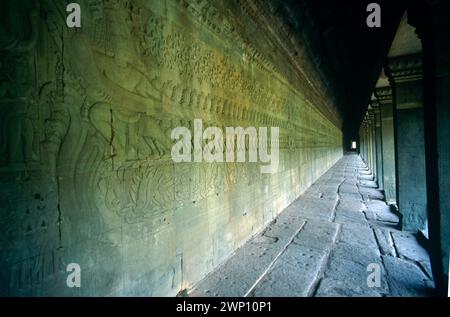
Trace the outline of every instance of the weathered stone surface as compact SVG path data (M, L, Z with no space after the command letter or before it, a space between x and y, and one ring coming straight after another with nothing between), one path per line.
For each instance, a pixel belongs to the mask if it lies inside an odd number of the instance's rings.
M358 192L353 193L347 192L340 192L340 194L339 194L342 200L352 200L356 202L361 202L363 199L361 195L358 190Z
M317 185L313 185L301 196L305 198L309 196L314 199L317 198L328 200L336 201L338 199L338 195L337 190L325 191L323 187Z
M336 200L319 198L320 199L308 197L302 197L294 202L292 205L292 207L297 209L298 214L303 218L308 219L316 219L329 220L332 216L334 207L337 201L337 197Z
M392 239L390 231L388 229L380 228L376 228L375 230L374 228L375 235L382 255L387 255L395 257L396 253Z
M356 184L355 184L344 183L340 185L339 190L339 194L345 193L352 194L359 194L359 190Z
M392 234L395 245L400 257L402 257L416 261L426 260L430 259L425 249L419 244L415 235L406 232L394 231Z
M375 222L377 219L376 214L375 212L371 210L365 209L364 211L363 209L363 213L365 214L366 219L370 222Z
M335 216L334 221L338 223L355 223L368 226L368 223L366 219L365 215L361 210L360 212L348 211L344 209L343 209L335 211L337 212Z
M433 295L434 284L420 269L417 265L405 260L388 256L382 256L387 273L390 293L391 296L401 296L399 297L411 296L415 297L420 296L429 296Z
M258 284L250 295L255 296L269 297L274 296L278 297L289 296L309 296L317 279L327 252L295 244L290 244L271 270Z
M344 242L348 244L353 245L360 247L364 249L367 248L373 250L378 249L374 235L372 229L366 226L358 224L350 223L346 223L341 226L341 231L338 240Z
M341 198L336 208L335 215L335 221L339 223L353 222L356 223L366 225L368 224L365 215L363 211L365 207L361 201L352 199L347 197L343 197L340 195Z
M379 296L380 293L388 293L386 278L381 278L381 287L372 288L368 286L367 279L369 274L367 270L369 266L375 264L379 265L381 272L381 277L383 274L382 262L377 249L369 248L364 248L357 244L351 244L343 242L338 242L332 251L330 257L329 262L325 271L324 276L317 291L316 296Z
M378 187L376 182L372 180L361 179L358 184L359 184L360 187L373 188L377 189Z
M370 173L368 173L362 172L358 178L359 179L361 184L363 185L368 184L371 182L373 183L373 175ZM374 188L376 188L375 185Z
M430 261L428 253L419 243L415 235L409 233L397 231L393 231L392 235L396 249L400 258L408 259L416 262L427 272L428 276L432 276Z
M336 263L339 263L339 260L348 260L366 266L371 263L376 263L380 262L380 254L377 246L375 245L374 247L370 246L363 247L360 243L356 244L356 243L353 244L341 241L338 241L333 249L331 253L330 262L330 267L334 259Z
M308 220L297 235L293 241L295 243L303 246L320 250L329 250L335 242L337 235L339 231L339 225L328 221L312 220Z
M367 202L366 201L367 209L373 211L375 215L377 221L378 221L397 224L399 220L398 216L396 214L392 213L390 207L384 201L376 200L372 200Z
M269 237L273 239L279 240L283 243L287 243L289 239L291 239L293 235L297 231L304 226L305 220L300 218L286 218L281 215L275 219L262 233L253 238L250 242L257 243L260 237Z
M342 278L346 277L339 277L338 279L334 279L330 277L326 277L321 280L320 285L314 296L321 297L381 297L382 295L375 290L366 288L360 285L354 286L355 285L350 285Z
M361 194L366 201L373 200L382 200L384 199L384 195L378 189L361 186L359 186L359 189Z

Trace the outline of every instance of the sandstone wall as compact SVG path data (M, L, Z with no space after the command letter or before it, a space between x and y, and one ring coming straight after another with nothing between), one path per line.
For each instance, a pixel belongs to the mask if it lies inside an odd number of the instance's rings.
M62 1L2 1L0 37L0 128L0 295L141 295L146 296L173 295L192 285L220 264L237 248L259 231L342 156L342 135L334 106L305 43L292 43L289 32L275 16L271 2L251 1L162 0L158 1L91 0L78 1L82 9L82 29L68 29L65 25L66 12ZM171 130L178 126L192 127L193 118L201 118L205 126L280 126L280 165L276 174L260 174L260 163L174 163L171 158ZM81 267L81 288L66 287L66 265L77 262Z

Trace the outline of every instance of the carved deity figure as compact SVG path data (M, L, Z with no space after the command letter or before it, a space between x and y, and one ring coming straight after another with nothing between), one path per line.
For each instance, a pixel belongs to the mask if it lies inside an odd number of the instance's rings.
M1 113L0 156L0 165L5 166L16 163L25 163L38 160L35 147L35 134L32 120L32 116L36 109L35 97L33 93L35 77L33 63L34 54L33 50L38 38L38 26L39 12L38 8L25 7L20 10L13 6L18 6L12 1L3 1L1 10L10 18L2 17L0 23L0 109ZM14 7L11 12L15 13L14 18L21 22L22 27L18 26L16 21L8 15L10 7Z

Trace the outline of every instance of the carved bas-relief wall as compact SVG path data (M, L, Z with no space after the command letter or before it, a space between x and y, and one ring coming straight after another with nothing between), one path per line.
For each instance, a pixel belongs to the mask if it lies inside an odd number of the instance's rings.
M332 101L306 53L293 54L289 46L289 38L281 23L271 13L271 2L247 1L172 0L160 1L90 0L78 1L82 9L82 28L67 29L64 1L17 1L7 0L1 2L0 39L0 295L55 295L172 296L194 284L225 260L236 249L268 223L342 156L342 137L338 115L333 114ZM170 134L175 127L184 126L191 129L195 118L202 119L204 127L280 127L278 173L262 175L259 163L174 163L171 157L172 140ZM68 263L78 263L81 269L81 287L69 288L66 283Z

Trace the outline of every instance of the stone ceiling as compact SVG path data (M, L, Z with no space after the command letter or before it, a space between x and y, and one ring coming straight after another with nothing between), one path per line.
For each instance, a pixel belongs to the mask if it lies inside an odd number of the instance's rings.
M346 1L324 0L308 0L300 1L291 0L283 2L283 6L288 7L294 16L296 11L308 9L311 20L310 31L314 34L316 52L324 75L332 84L337 106L343 117L344 134L346 139L356 137L360 123L365 113L372 94L372 90L376 83L400 21L404 12L404 7L400 1L377 1L381 7L381 28L370 28L366 26L367 10L367 4L374 1L366 1L350 0Z

